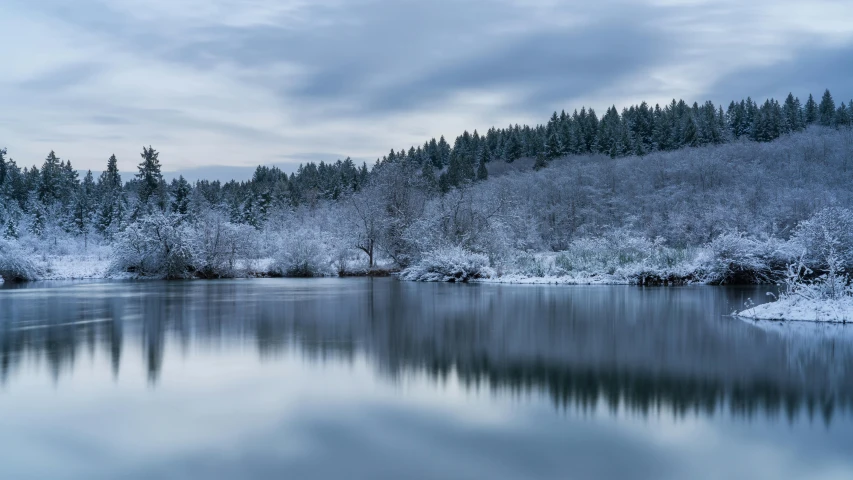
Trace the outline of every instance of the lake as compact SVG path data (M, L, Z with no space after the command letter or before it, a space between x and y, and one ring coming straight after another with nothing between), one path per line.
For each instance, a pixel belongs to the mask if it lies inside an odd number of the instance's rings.
M750 298L760 304L774 287L676 287L473 285L430 284L359 278L298 280L280 279L170 282L44 282L0 288L0 479L434 478L487 479L566 478L662 479L853 478L853 327L749 322L727 316Z

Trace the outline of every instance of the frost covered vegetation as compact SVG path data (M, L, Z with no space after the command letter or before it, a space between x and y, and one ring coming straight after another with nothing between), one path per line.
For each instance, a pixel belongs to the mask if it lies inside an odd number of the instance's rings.
M402 278L415 280L586 283L752 283L784 280L788 265L801 257L812 277L853 268L850 207L853 203L853 131L850 127L853 104L836 103L827 91L819 102L794 99L732 102L727 109L675 101L664 108L642 104L619 112L612 108L599 120L592 109L553 115L546 125L490 129L485 135L462 133L452 146L443 139L385 155L371 168L349 160L305 165L289 176L275 167L259 167L249 182L200 181L192 185L181 177L168 184L161 175L159 151L145 146L136 174L125 183L113 155L97 179L89 172L81 175L52 151L40 167L21 168L2 151L0 165L0 273L6 281L93 276L128 276L158 278L216 278L260 275L311 276L370 274L400 271ZM828 260L824 243L831 242L839 259L834 267Z
M788 266L783 284L784 288L774 302L753 306L750 300L739 316L759 320L791 320L829 322L853 322L853 286L847 273L853 263L853 213L849 210L827 209L820 212L810 220L801 224L799 245L803 247L803 253L798 261ZM807 265L819 265L824 267L824 272L818 275Z

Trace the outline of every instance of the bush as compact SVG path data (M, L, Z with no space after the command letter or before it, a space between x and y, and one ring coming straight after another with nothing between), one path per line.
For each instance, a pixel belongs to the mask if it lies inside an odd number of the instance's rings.
M316 277L331 276L336 273L333 261L329 256L327 246L323 240L316 235L311 235L310 232L299 231L282 239L279 250L271 268L272 273L287 277Z
M832 207L821 210L807 220L800 223L797 228L793 241L805 254L803 261L809 268L824 271L829 270L831 261L836 263L835 268L843 270L853 270L853 211L844 208Z
M706 283L721 284L738 284L769 283L772 279L777 277L787 260L784 248L778 248L771 242L764 242L744 236L742 233L728 233L719 236L706 245L706 250L700 261L699 269Z
M191 231L192 263L196 275L202 278L233 278L245 274L246 264L238 265L238 261L244 261L253 256L253 250L257 251L256 242L258 232L251 226L227 222L221 216L211 213L203 218Z
M134 273L139 276L169 279L191 278L195 270L192 265L193 253L189 240L191 233L183 223L183 216L175 214L166 214L158 212L141 218L116 236L116 242L113 249L114 257L110 267L111 273Z
M6 282L17 282L37 280L41 275L41 270L33 259L31 254L25 251L17 242L0 237L0 279Z
M419 281L448 282L465 282L474 279L494 277L495 273L489 265L489 261L486 255L475 253L458 246L448 247L448 248L432 250L424 255L418 262L402 271L400 275L404 280Z

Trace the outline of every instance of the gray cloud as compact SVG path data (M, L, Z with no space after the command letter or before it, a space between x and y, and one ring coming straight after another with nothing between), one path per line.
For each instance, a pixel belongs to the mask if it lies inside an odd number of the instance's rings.
M789 90L803 96L829 86L838 100L853 97L848 80L853 72L853 26L835 20L853 12L847 2L819 0L807 10L792 0L758 0L747 5L733 0L702 2L603 0L599 2L440 0L429 2L380 0L265 1L80 0L72 4L61 0L24 1L10 0L0 7L0 26L17 40L0 46L0 55L15 62L14 74L0 84L0 138L19 157L41 159L51 147L99 168L105 154L115 150L123 158L135 158L139 145L156 142L182 168L201 164L240 165L344 158L369 158L443 134L451 138L462 130L514 123L544 121L548 111L589 106L597 108L678 97L698 101L786 95ZM821 10L829 20L817 29L811 17ZM327 157L300 152L338 152Z
M755 99L772 97L782 100L790 91L804 102L811 92L818 102L825 88L832 92L836 102L846 102L853 98L853 86L850 81L853 76L853 44L832 48L822 48L812 45L798 49L791 59L771 66L754 67L734 72L720 80L708 94L714 98L725 99L744 98L751 95Z
M24 89L39 92L55 92L60 91L66 88L86 83L103 71L103 66L87 62L68 65L64 65L39 74L34 77L21 82L20 86Z

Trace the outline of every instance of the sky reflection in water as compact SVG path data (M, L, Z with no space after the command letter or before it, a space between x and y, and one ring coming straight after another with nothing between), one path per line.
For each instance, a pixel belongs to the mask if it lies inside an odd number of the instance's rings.
M853 336L851 332L748 323L724 316L748 298L761 299L766 288L712 288L560 287L416 284L385 279L44 284L0 290L0 478L257 478L387 477L426 478L849 478L853 471L851 405L853 401Z

